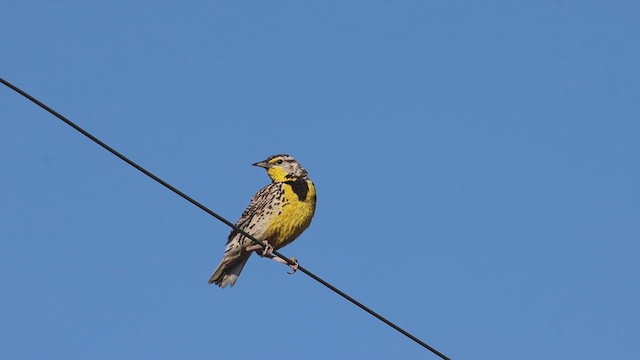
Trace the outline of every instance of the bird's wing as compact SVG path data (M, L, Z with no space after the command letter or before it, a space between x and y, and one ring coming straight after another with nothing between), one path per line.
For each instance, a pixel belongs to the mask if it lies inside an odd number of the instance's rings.
M281 192L278 188L283 185L279 183L271 183L263 188L253 195L249 204L236 223L236 226L250 234L255 236L259 229L250 229L249 227L255 215L262 213L265 207L272 203L273 201ZM227 244L233 240L238 235L238 231L234 229L230 233L228 237Z

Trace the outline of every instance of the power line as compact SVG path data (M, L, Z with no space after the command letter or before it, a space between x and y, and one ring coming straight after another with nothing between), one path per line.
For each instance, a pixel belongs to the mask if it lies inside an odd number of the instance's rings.
M114 155L186 200L217 219L257 244L263 246L262 242L244 231L232 223L168 183L120 153L59 113L40 101L4 79L0 77L0 82L26 98L53 115L85 136ZM360 308L438 356L444 360L450 360L449 358L434 348L400 327L371 309L303 267L299 265L297 269ZM273 250L273 254L284 260L290 265L294 265L294 262L277 251Z

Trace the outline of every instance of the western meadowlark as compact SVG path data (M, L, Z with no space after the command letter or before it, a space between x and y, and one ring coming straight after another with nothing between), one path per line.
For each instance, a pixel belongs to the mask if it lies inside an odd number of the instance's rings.
M233 286L251 254L255 251L262 255L286 264L286 261L272 254L273 249L277 250L287 245L296 239L310 224L315 211L316 201L316 193L314 184L309 178L307 171L290 155L281 154L271 156L263 161L252 165L264 168L273 182L264 187L253 196L250 203L236 223L237 227L263 242L264 247L256 244L245 236L241 235L235 230L231 231L227 241L223 259L210 278L209 282L224 288L228 285ZM297 267L297 260L291 258L295 265L290 265L294 272Z

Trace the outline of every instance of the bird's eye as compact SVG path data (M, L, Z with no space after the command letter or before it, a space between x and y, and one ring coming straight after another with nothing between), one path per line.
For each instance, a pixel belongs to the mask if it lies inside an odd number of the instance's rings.
M279 165L283 163L283 161L284 160L280 159L276 161L276 164Z

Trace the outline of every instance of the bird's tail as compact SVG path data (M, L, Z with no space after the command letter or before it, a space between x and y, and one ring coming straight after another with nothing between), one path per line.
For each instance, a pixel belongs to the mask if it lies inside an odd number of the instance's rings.
M241 257L231 261L227 259L223 259L209 280L209 284L214 283L219 286L223 288L229 285L233 287L237 280L251 253L247 253Z

